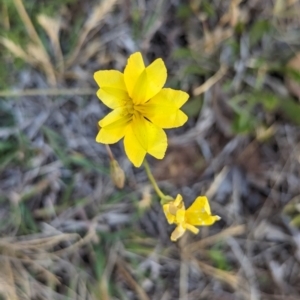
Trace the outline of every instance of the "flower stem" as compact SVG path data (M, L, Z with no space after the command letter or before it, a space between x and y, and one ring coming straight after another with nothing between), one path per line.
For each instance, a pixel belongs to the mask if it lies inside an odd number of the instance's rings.
M148 163L146 159L145 159L143 163L146 173L150 181L153 186L153 187L157 194L161 199L165 199L169 197L165 195L164 194L160 189L158 186L156 181L155 178L154 178Z
M105 147L106 145L106 149L108 153L108 155L111 161L115 160L114 159L114 156L109 146L109 145L106 144Z

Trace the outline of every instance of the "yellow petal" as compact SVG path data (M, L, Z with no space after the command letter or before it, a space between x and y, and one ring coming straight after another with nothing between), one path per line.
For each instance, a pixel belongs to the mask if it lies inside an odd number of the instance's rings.
M206 212L207 214L211 214L210 206L207 197L203 196L198 196L200 197L197 197L190 207L189 207L187 211L195 211L203 213Z
M94 73L94 78L100 88L108 87L126 91L126 86L124 80L124 76L120 71L114 70L102 70Z
M220 216L212 216L211 213L208 200L206 197L198 197L194 202L187 210L185 215L185 219L186 223L193 225L202 226L207 226L211 225L215 223L215 221L220 220Z
M181 195L179 193L176 197L175 201L174 199L174 204L177 208L178 207L183 204L184 205L182 201L183 199Z
M177 108L181 108L186 102L188 100L189 96L186 92L179 90L175 90L170 88L166 88L161 90L161 97L165 98L166 102L168 100L172 102Z
M127 89L129 95L132 99L133 90L135 86L138 79L142 73L144 71L145 67L142 56L140 52L137 52L133 54L128 58L127 64L124 71L124 79Z
M216 216L212 216L204 213L204 214L186 213L186 222L192 225L201 226L208 226L213 225L216 221L220 220L220 217L215 215Z
M178 90L174 90L169 88L165 88L160 91L157 95L144 104L136 106L136 109L144 115L148 119L153 123L162 128L173 128L181 126L187 121L188 117L179 108L188 100L189 96L188 94L182 91Z
M119 127L125 123L127 123L132 118L128 113L127 109L122 107L121 108L117 108L115 109L98 122L99 126L103 127L110 126L110 125L115 127L117 126Z
M144 103L148 100L156 95L161 90L164 85L166 81L167 76L167 72L166 68L162 59L157 59L143 71L138 78L135 84L132 94L132 99L135 104L139 104Z
M176 218L175 222L178 224L179 223L183 223L185 219L185 212L186 212L184 208L180 208L182 209L178 209L176 213Z
M195 234L198 234L199 233L199 229L192 225L185 223L184 226L185 228Z
M125 101L129 99L129 98L124 80L124 76L121 72L114 70L107 71L98 71L94 73L94 78L100 88L97 93L97 95L105 105L112 109L119 107L124 105Z
M125 133L126 127L123 126L119 128L101 128L97 136L96 137L96 142L106 144L112 144L117 142L124 137Z
M173 224L175 221L175 215L171 214L170 211L170 207L169 209L170 204L166 204L164 205L163 206L163 210L167 220L169 224Z
M183 224L179 224L172 233L171 236L171 240L173 241L177 241L177 239L178 239L184 234L186 230L182 225Z
M112 144L117 142L122 138L124 137L127 125L131 122L131 116L127 114L127 110L122 108L117 108L111 112L105 117L101 120L100 120L98 124L102 127L99 132L96 138L96 141L100 143L108 144Z
M136 112L133 117L132 127L134 134L140 145L144 150L156 158L161 159L164 157L167 146L167 138L165 132L160 128L150 122L138 113Z
M132 123L127 127L126 131L124 141L125 152L131 162L132 162L135 167L140 167L143 161L146 154L146 150L142 147L133 131L133 128Z
M185 207L183 202L182 200L182 196L179 194L178 194L175 200L168 203L169 207L169 211L172 215L176 216L177 211L180 209L184 210L185 212Z

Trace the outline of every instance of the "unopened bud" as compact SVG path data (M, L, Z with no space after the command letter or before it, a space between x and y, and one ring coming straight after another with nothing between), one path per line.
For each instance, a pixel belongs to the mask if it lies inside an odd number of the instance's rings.
M122 189L124 186L125 178L125 174L121 167L120 167L118 163L114 158L110 163L110 172L111 178L113 182L117 188Z

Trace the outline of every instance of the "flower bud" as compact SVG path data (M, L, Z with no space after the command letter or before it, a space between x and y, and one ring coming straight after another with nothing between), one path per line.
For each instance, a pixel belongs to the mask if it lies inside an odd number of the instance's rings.
M117 161L114 159L112 159L110 163L110 172L111 178L113 182L117 188L122 189L124 186L125 178L125 174L123 170L119 165Z

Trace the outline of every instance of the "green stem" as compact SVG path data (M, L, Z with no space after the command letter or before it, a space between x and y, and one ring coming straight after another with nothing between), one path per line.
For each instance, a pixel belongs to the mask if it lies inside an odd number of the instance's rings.
M171 196L166 196L160 189L158 186L156 181L155 178L154 178L148 163L146 159L145 159L143 163L145 170L150 181L153 186L153 187L157 194L162 200L165 199L169 198Z

